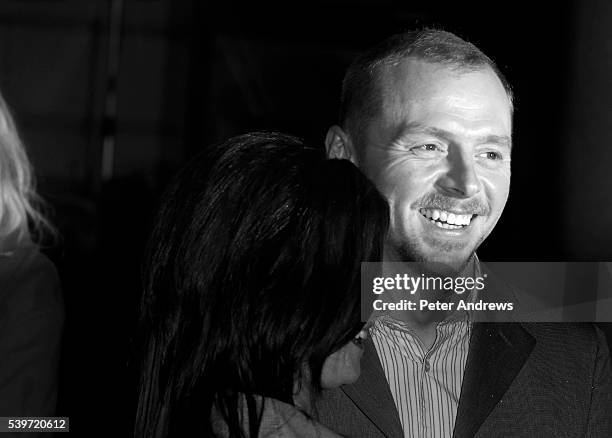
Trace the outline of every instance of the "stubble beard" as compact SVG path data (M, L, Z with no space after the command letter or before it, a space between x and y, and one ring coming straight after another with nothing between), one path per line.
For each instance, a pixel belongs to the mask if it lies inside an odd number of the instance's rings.
M425 270L447 275L459 273L463 272L475 257L476 250L484 240L484 236L467 251L458 249L456 244L450 242L438 241L434 243L435 251L426 251L424 247L426 244L421 241L406 238L390 236L387 243L385 252L389 256L389 261L422 263L423 269ZM456 257L448 257L454 252L458 253Z

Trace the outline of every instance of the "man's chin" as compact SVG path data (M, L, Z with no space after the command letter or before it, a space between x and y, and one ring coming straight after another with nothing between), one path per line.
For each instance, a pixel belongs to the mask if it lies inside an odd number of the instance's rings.
M457 274L463 271L473 258L474 254L473 252L468 254L458 254L454 255L452 254L436 255L426 258L423 262L425 270L435 273L447 275Z
M467 266L472 259L475 253L475 247L447 248L448 247L436 248L415 248L404 245L393 252L395 252L397 261L410 262L418 262L423 263L426 270L443 274L448 274L460 272Z
M461 241L433 239L430 241L423 241L419 248L422 255L422 261L444 265L456 270L460 271L469 263L481 241L475 241L472 238Z

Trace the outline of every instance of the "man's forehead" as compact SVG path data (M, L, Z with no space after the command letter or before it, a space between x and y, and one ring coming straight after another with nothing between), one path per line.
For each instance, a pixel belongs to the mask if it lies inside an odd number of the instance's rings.
M444 64L428 62L416 57L408 57L399 62L390 63L380 67L375 91L377 95L371 102L376 108L375 115L366 122L362 136L356 137L361 147L369 144L381 135L385 137L390 133L389 129L394 130L402 124L415 121L406 119L409 112L420 117L424 115L422 111L424 109L419 103L419 99L429 95L428 91L439 90L442 86L436 78L449 77L459 80L467 75L475 76L477 82L481 80L493 86L497 104L494 108L486 108L479 112L479 116L497 115L501 117L504 128L494 134L511 136L512 126L512 106L510 98L497 74L488 66L484 65L480 68L468 69L458 69ZM464 106L466 115L478 115L478 111L471 110L466 107L471 102L467 102ZM448 94L439 92L436 94L445 96L449 102L457 98ZM461 92L463 87L453 87L452 80L450 87Z
M485 104L497 104L503 108L508 108L511 115L512 107L510 98L497 74L488 65L472 68L460 68L450 65L428 62L414 57L410 57L399 62L383 67L379 75L378 94L379 109L388 110L399 107L405 108L419 102L420 100L443 99L446 103L469 110L477 109Z
M426 72L445 68L445 66L439 63L433 63L418 57L413 56L410 56L381 65L379 72L380 73L379 77L381 82L384 86L405 82L407 80L417 80L422 78L425 76Z
M446 63L432 62L414 56L410 56L388 64L383 64L380 68L378 76L378 90L385 96L391 96L396 95L398 91L402 89L411 88L415 91L439 87L439 79L447 80L452 79L460 80L466 76L476 74L482 77L483 81L494 82L498 85L500 89L504 88L502 83L490 66L486 65L465 66Z

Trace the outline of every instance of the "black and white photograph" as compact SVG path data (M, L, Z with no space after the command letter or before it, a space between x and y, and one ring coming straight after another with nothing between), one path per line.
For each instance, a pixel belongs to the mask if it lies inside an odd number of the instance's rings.
M471 438L612 437L612 2L601 0L489 2L362 0L263 1L209 0L0 0L0 437L98 436L144 438Z

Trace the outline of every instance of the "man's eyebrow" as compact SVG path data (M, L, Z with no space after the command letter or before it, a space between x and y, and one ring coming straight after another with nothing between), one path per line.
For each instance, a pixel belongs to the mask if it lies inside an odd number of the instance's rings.
M512 147L512 141L510 137L508 136L490 135L486 135L488 136L480 137L479 139L479 143L483 144L484 143L490 143L497 144L499 145L508 147L510 150Z
M393 142L398 141L407 135L414 134L426 134L448 139L453 138L455 135L451 132L440 128L428 126L418 123L407 123L399 126L393 137ZM497 144L501 146L505 146L511 149L512 147L512 141L511 137L502 135L489 134L475 138L479 144L490 143Z
M397 141L410 134L418 134L420 133L425 134L438 135L439 133L436 128L426 126L419 123L413 123L403 123L398 126L394 133L393 138L393 142Z

